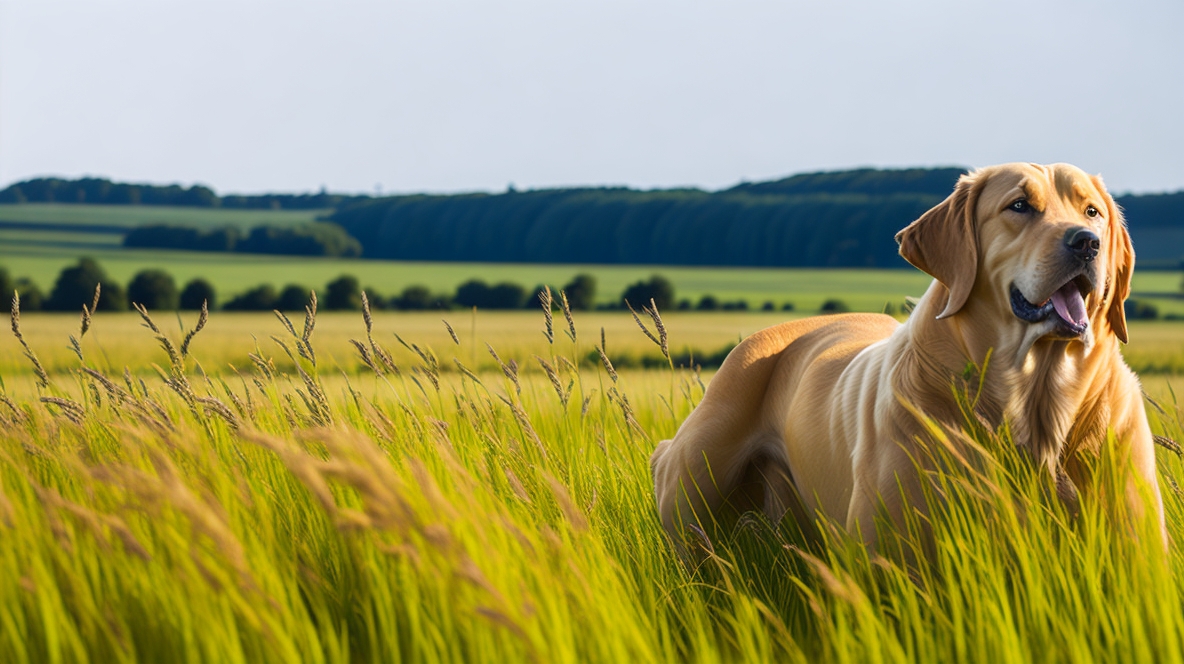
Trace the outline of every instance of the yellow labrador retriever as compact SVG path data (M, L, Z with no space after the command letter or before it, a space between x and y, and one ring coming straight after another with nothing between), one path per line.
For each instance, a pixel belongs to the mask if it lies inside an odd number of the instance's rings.
M897 234L901 256L935 279L905 324L885 315L857 314L808 318L768 328L744 340L726 359L698 405L671 440L661 441L651 458L657 503L663 525L677 543L690 523L705 527L721 510L761 510L775 522L792 508L799 520L820 512L875 546L874 518L881 504L898 524L906 503L919 504L922 481L910 456L924 431L902 400L945 425L956 427L965 421L953 396L952 381L971 362L981 365L991 355L977 410L993 426L1009 421L1014 440L1054 474L1080 482L1085 474L1075 454L1101 448L1110 429L1128 449L1135 475L1129 483L1129 500L1138 500L1140 482L1152 493L1162 531L1163 509L1155 474L1153 439L1142 403L1139 383L1120 355L1119 343L1128 341L1123 302L1128 294L1135 256L1119 210L1100 180L1068 164L1043 165L1015 163L981 169L962 177L949 197Z

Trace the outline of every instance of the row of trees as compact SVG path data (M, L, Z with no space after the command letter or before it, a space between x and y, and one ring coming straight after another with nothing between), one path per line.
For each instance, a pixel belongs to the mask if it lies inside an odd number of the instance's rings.
M74 180L58 178L37 178L16 183L0 191L0 203L78 203L124 205L157 205L199 207L217 207L239 209L330 209L345 203L370 198L365 195L331 194L324 190L314 194L217 195L213 189L203 185L189 186L118 183L102 178L82 178Z
M350 257L361 256L362 245L337 224L318 222L289 227L257 226L245 235L235 226L208 230L181 226L153 225L134 228L125 235L122 246L132 248L163 248L196 251L221 251L266 254Z
M160 311L201 309L204 301L212 309L219 306L218 295L210 282L201 278L193 279L180 288L170 274L160 269L146 269L136 273L126 287L110 278L98 262L85 256L62 270L48 295L28 278L14 279L5 268L0 267L0 293L19 293L23 310L74 311L92 303L96 285L102 284L97 309L101 311L121 311L136 303ZM456 306L489 309L512 309L537 306L543 285L530 291L520 285L506 282L491 286L477 279L462 284L454 294L436 293L424 285L410 285L396 295L385 297L372 287L366 287L367 297L373 308L408 310L444 309ZM300 310L308 303L310 288L300 284L289 284L278 290L272 284L261 284L229 299L221 308L232 311ZM361 310L362 285L353 275L342 275L318 290L320 307L329 310ZM562 287L572 308L578 310L592 309L595 305L596 281L591 275L579 274ZM552 291L558 296L559 288L552 286Z
M689 189L641 191L623 188L564 189L442 196L415 195L356 202L339 207L331 218L362 242L365 256L422 260L706 265L902 267L893 234L948 195L964 168L932 169L882 170L871 169L799 175L772 182L746 183L718 192Z
M78 263L62 270L48 296L28 278L13 279L5 268L0 267L0 293L20 293L22 311L78 311L83 304L91 305L96 284L102 284L98 311L123 311L135 302L155 311L198 310L206 303L211 309L221 308L228 311L299 311L308 303L310 288L301 284L288 284L279 289L270 284L259 284L221 304L214 286L203 278L194 278L180 288L170 274L160 269L146 269L136 273L126 287L110 278L100 264L90 258L81 258ZM365 287L367 298L373 308L411 311L449 308L510 309L534 308L540 305L543 288L551 288L555 309L560 307L560 291L573 310L610 309L625 308L629 302L637 309L654 301L660 310L741 311L750 309L749 303L742 299L723 301L712 295L704 295L696 302L686 299L676 300L674 286L666 277L655 275L629 285L615 302L596 304L597 281L591 274L577 274L564 285L540 285L531 290L510 281L491 285L480 279L472 279L460 285L453 294L434 292L425 285L409 285L397 294L384 296L373 287ZM341 275L318 290L320 307L327 310L360 310L363 287L353 275ZM795 309L793 304L768 301L758 307L766 311ZM849 310L842 301L832 300L823 305L822 312L839 312Z
M320 194L219 197L207 187L133 185L92 178L77 180L46 178L21 182L0 192L0 202L50 201L238 207L335 208L331 219L345 230L307 232L266 231L258 238L267 253L350 255L411 260L831 267L906 267L893 240L895 233L948 195L964 168L889 170L866 169L797 175L776 181L748 183L713 193L693 188L643 191L624 188L575 188L489 194L416 195L381 198ZM1157 228L1145 237L1162 239L1175 232L1184 213L1184 192L1118 197L1134 234ZM205 232L157 227L132 232L127 246L227 250L251 240L226 230ZM1179 257L1153 243L1145 258L1170 265Z

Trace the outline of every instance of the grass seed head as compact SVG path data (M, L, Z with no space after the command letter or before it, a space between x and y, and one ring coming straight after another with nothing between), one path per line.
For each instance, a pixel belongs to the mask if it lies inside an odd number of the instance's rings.
M544 285L543 289L539 293L539 300L542 307L545 319L545 324L544 335L549 344L553 344L554 340L552 307L553 299L549 286Z
M563 312L568 325L568 329L566 333L574 344L577 340L577 335L571 308L567 297L564 291L560 290L560 295Z

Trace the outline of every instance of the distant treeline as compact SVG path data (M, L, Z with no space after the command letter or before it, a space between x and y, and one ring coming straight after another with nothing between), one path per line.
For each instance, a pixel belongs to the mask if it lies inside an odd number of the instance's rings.
M773 182L747 183L715 193L693 190L568 189L443 196L415 195L362 201L341 206L331 218L362 242L364 256L416 260L812 267L905 267L893 238L896 232L947 197L964 168L892 170L863 169L843 172L804 174ZM1184 217L1184 193L1120 197L1133 230L1161 227L1180 228Z
M777 181L746 183L714 193L691 188L643 191L624 188L578 188L447 195L410 195L379 198L330 194L239 196L219 197L207 187L128 185L97 179L70 180L42 179L21 182L0 192L0 202L39 201L192 205L249 208L336 208L330 219L344 229L336 246L352 247L355 238L364 257L411 260L796 267L905 267L893 239L896 232L946 197L965 168L945 168L888 170L868 169L797 175ZM1184 255L1184 247L1176 248L1184 237L1184 192L1119 197L1137 245L1144 246L1144 264L1172 268ZM239 248L240 240L227 230L191 236L158 228L133 233L128 245L305 254L318 240L278 233L253 249Z
M362 254L361 244L336 224L318 222L288 227L258 226L245 235L238 228L230 227L206 230L180 226L156 225L140 227L130 230L124 237L123 246L133 248L162 248L195 251L229 251L249 253L343 257L356 257Z
M118 183L102 178L83 178L75 180L56 178L37 178L16 183L0 191L0 203L62 203L118 205L150 205L200 207L219 207L233 209L285 209L300 210L333 208L345 203L368 199L365 195L332 194L325 191L313 194L217 195L213 189L202 185L189 186Z
M362 243L364 256L403 259L463 261L769 266L837 266L902 267L893 237L898 230L948 195L963 168L880 171L875 169L801 175L774 182L744 184L714 194L695 189L642 191L620 188L544 190L493 195L403 196L359 202L340 207L332 218Z

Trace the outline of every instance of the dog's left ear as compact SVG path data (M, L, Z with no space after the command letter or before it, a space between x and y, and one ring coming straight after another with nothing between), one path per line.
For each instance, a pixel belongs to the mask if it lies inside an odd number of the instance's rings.
M1135 257L1133 246L1120 209L1105 187L1100 177L1095 175L1090 178L1096 189L1101 193L1107 207L1108 229L1107 251L1109 262L1107 269L1108 291L1105 295L1109 300L1106 316L1112 330L1123 343L1129 341L1125 313L1124 302L1130 293Z
M937 279L949 291L946 306L936 318L940 319L955 315L967 301L974 284L977 272L978 250L974 219L979 177L977 173L960 176L953 193L942 202L928 211L896 235L900 255L911 264Z

